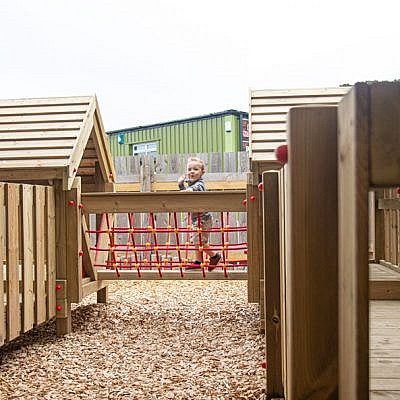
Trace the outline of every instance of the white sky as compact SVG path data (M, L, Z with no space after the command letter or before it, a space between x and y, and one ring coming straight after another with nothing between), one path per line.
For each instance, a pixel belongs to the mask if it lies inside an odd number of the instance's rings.
M1 0L0 8L0 98L17 98L97 94L106 131L200 115L233 108L248 112L249 89L326 87L366 80L391 80L400 78L400 29L398 0L245 0L19 0Z

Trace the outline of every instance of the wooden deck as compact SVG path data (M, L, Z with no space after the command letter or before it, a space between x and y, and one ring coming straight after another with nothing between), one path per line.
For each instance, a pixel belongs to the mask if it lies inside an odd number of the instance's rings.
M370 300L370 400L400 399L400 300ZM379 265L373 264L370 269L370 277L372 281L385 281L400 282L400 274L388 268Z

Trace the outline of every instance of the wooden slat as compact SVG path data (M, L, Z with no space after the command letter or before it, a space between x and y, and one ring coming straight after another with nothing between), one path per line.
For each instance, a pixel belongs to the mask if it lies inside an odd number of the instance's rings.
M10 133L1 133L0 137L0 141L16 140L20 141L25 140L31 140L33 139L40 142L42 140L55 140L72 139L76 139L80 130L78 129L74 130L56 131L48 131L20 132L19 131Z
M263 105L261 106L270 105L274 106L279 105L289 105L294 106L311 105L336 105L341 101L342 96L336 96L322 97L316 96L310 97L297 97L265 98L251 98L251 106L256 105Z
M37 148L47 149L54 148L72 148L75 142L75 139L67 139L63 138L57 139L53 138L50 140L37 140L33 141L31 140L19 140L19 138L14 136L13 140L6 140L8 141L2 140L0 142L0 150L30 149Z
M256 174L249 173L246 196L247 200L247 222L248 228L247 232L248 248L248 301L259 303L260 299L260 288L261 270L263 263L263 257L262 253L263 243L262 225L258 222L262 219L262 205L260 200L261 196L258 190L258 176L255 176ZM254 195L255 201L250 200Z
M7 342L19 336L20 330L20 316L19 293L18 259L19 250L18 243L19 243L18 236L18 186L13 184L6 184L5 198L6 206L6 248L7 282Z
M2 107L0 103L0 116L32 116L41 115L74 114L78 115L86 113L87 108L87 104L67 105L55 105L31 106L7 107Z
M73 114L39 115L25 115L5 116L0 114L0 127L6 124L12 125L27 124L32 124L33 126L39 123L47 123L51 122L53 123L76 122L81 123L83 120L84 114Z
M45 218L44 214L45 200L45 186L35 186L34 191L35 225L35 315L35 319L36 325L46 321L46 291L45 282L46 278L45 263L45 246L44 242L45 228Z
M273 150L269 150L271 151L263 151L257 152L259 151L253 151L251 155L252 162L253 161L263 161L261 162L268 161L276 161L276 158Z
M311 88L297 89L277 89L259 90L255 90L251 92L251 97L256 98L263 97L263 98L286 97L296 97L303 96L301 97L310 96L314 97L329 96L333 96L344 95L349 91L349 87L336 87L332 88L321 88L315 89Z
M369 380L368 359L368 282L369 278L368 259L368 207L369 173L368 161L369 153L369 106L368 85L358 84L340 102L338 117L340 134L339 139L339 241L339 380L339 397L344 399L363 400L368 398L368 384Z
M256 152L270 152L274 153L275 149L285 143L284 141L272 142L266 141L264 142L253 142L252 144L253 154Z
M98 270L98 279L101 280L247 280L247 272L243 271L227 271L227 276L225 276L224 272L220 270L215 270L211 272L206 272L205 279L201 271L196 271L184 272L182 278L180 272L181 271L170 271L168 270L162 271L162 278L158 271L141 271L141 278L139 278L137 271L119 270L120 275L119 278L114 270Z
M282 358L281 323L282 316L281 309L281 283L280 268L281 264L280 253L280 238L279 183L279 171L269 171L262 174L263 190L263 226L264 282L265 304L265 324L266 358L268 365L266 372L266 397L284 397Z
M56 312L56 299L55 301L56 293L55 287L56 275L56 253L55 224L55 194L54 187L46 187L46 207L45 211L46 225L46 286L47 301L46 303L47 313L47 319L50 319L55 316Z
M282 114L263 114L257 113L259 114L252 115L252 124L261 123L286 123L287 119L287 115L286 113Z
M97 271L94 267L94 256L93 251L89 249L91 247L89 234L87 233L88 227L84 215L81 220L82 224L82 243L83 259L82 261L87 275L93 280L97 280Z
M0 133L15 132L35 131L39 131L52 130L50 131L64 130L79 129L83 123L79 122L59 122L61 123L53 122L44 122L42 123L38 123L16 124L0 124Z
M281 141L285 142L287 140L287 136L286 131L284 132L275 132L261 133L255 132L252 136L252 141L253 145L256 142Z
M81 105L88 105L93 96L77 96L75 97L64 97L42 98L37 98L15 99L6 99L0 100L0 108L9 107L15 107L38 106L53 106L58 105L58 106Z
M255 123L253 121L252 126L252 133L263 132L285 132L286 130L286 123L261 123L263 122Z
M35 321L34 286L34 234L33 230L34 226L33 221L33 187L30 185L20 185L20 195L22 207L22 211L21 215L22 219L21 224L23 253L22 270L22 321L21 332L26 332L33 328Z
M52 167L63 167L67 165L68 158L57 158L53 159L30 159L10 160L6 160L0 159L0 169L4 169L23 168L27 170L31 168ZM49 179L49 176L44 172L35 170L34 176L38 177L38 179ZM58 176L58 172L56 172L55 176Z
M2 296L0 299L0 346L5 342L6 338L5 312L4 295L4 286L3 265L3 261L6 254L4 252L4 245L5 241L4 232L5 222L3 210L4 208L4 193L5 189L3 183L0 183L0 296Z
M24 150L20 149L16 149L0 150L0 157L2 160L35 159L35 160L44 159L67 158L71 154L71 149L66 149L52 148L50 149L26 149Z
M290 128L288 132L288 202L287 206L288 222L287 263L287 298L288 322L287 326L288 378L288 399L337 399L338 383L338 300L337 205L337 109L333 107L302 107L290 109L288 119Z
M67 219L66 214L67 200L66 196L67 192L62 189L62 183L58 181L55 186L56 216L55 220L56 228L56 258L57 262L56 267L56 271L57 279L60 280L67 281L67 234L66 229ZM71 332L72 327L71 322L71 316L68 311L65 318L56 318L56 324L57 336Z
M167 192L154 194L155 193L82 193L82 202L85 208L85 212L100 214L104 212L113 213L136 212L160 212L177 211L186 212L197 211L201 212L206 211L245 211L245 207L242 202L246 195L244 191L230 191L210 192L183 192L171 193Z
M66 259L68 288L68 297L71 302L79 303L82 298L82 257L78 254L82 249L82 233L81 210L78 206L81 202L80 196L81 192L81 182L79 177L74 179L73 187L67 192L65 205L66 209L66 226L65 226L67 238L67 255ZM68 204L73 201L73 205Z

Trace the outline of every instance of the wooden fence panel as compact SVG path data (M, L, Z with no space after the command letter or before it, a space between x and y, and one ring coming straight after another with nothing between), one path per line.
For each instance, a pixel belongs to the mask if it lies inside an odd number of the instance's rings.
M21 185L20 190L22 208L21 219L22 235L22 266L23 276L22 293L22 322L21 331L26 332L33 328L35 321L35 314L34 289L33 285L34 281L34 234L33 230L34 226L33 219L33 206L34 202L33 197L33 186L29 185Z

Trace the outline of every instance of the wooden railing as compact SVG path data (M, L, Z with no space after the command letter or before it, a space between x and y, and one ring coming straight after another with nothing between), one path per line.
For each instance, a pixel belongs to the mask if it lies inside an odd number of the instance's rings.
M0 303L0 345L13 339L55 316L56 311L55 288L56 261L55 252L55 203L54 188L45 186L20 184L0 183L0 258L1 262L0 275L0 292L3 297Z

